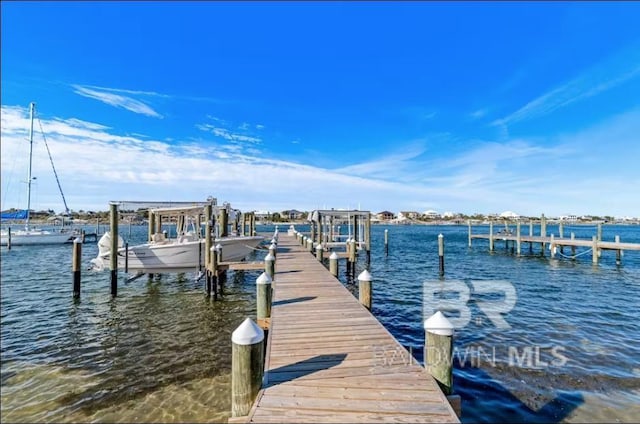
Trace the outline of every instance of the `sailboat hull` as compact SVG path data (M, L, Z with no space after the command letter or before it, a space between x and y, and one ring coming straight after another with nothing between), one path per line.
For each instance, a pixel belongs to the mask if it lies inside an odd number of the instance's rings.
M11 246L26 245L44 245L63 244L72 241L75 236L72 232L56 232L44 230L33 230L19 230L11 232ZM9 241L9 233L3 230L0 234L0 246L7 246Z

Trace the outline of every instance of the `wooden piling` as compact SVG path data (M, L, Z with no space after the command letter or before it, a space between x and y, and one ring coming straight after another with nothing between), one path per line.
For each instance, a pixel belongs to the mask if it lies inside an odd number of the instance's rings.
M82 241L80 238L76 238L73 243L72 262L73 284L73 298L80 298L81 284L81 267L82 245Z
M435 378L445 395L450 395L453 391L453 382L452 375L453 363L452 359L453 347L453 326L449 320L439 311L438 311L424 322L425 336L425 367L430 374Z
M8 232L7 249L10 250L11 250L12 244L12 240L11 227L8 227Z
M274 257L274 261L277 256L277 245L272 241L269 247L268 252Z
M116 203L110 203L110 233L111 237L110 262L110 267L111 273L110 277L111 287L111 294L113 297L117 296L117 272L118 266L117 262L118 240L118 208Z
M219 233L220 237L224 237L228 236L228 214L227 209L223 207L223 208L220 209L219 216Z
M571 246L571 249L572 259L575 259L576 250L576 246ZM575 233L571 232L570 236L571 240L574 240L575 238Z
M125 265L124 270L125 274L128 273L128 265L129 259L128 261L129 251L129 246L128 242L129 241L125 242Z
M154 232L155 230L155 216L150 208L148 211L148 241L152 241Z
M563 236L563 224L562 220L559 224L559 236L562 240ZM564 247L561 243L560 248L560 253L563 254L564 254Z
M265 271L272 281L275 277L275 261L276 259L271 252L265 257L264 261L265 267Z
M542 214L541 217L541 223L540 234L542 238L546 237L546 218L544 214ZM543 257L545 253L545 245L544 241L542 242L541 243L541 253Z
M471 248L472 246L472 233L471 220L467 220L468 228L468 247Z
M519 220L516 224L516 248L517 256L521 256L521 224Z
M358 275L359 291L359 302L369 310L371 310L372 304L372 284L371 282L372 278L370 273L366 269Z
M263 272L256 280L256 299L257 319L258 321L263 320L266 318L270 318L272 295L272 278L267 272Z
M489 234L489 249L492 253L494 250L494 242L493 225L493 221L490 221Z
M211 247L212 249L212 223L213 225L212 216L212 205L208 203L205 207L205 215L206 219L205 226L205 268L206 290L207 296L210 296L213 288L212 285L212 280L211 257L213 253Z
M529 225L529 237L533 237L533 222L534 221L530 220ZM529 241L529 253L532 253L533 249L533 242Z
M250 411L257 394L261 388L264 370L264 331L248 317L232 334L232 394L231 398L232 402L232 417L239 417L248 415Z
M371 215L372 214L368 213L365 220L365 247L367 258L367 264L370 264L371 256Z
M440 276L444 276L444 238L443 234L439 234L438 237L438 245L439 267L439 272Z
M339 273L338 275L339 270L338 265L338 260L339 258L337 253L336 252L332 252L329 258L329 268L330 272L334 277L338 278Z
M598 241L602 241L602 223L598 223L597 226L597 239Z
M217 262L219 265L222 261L223 263L223 249L221 244L219 242L215 247L216 252L217 256Z
M218 270L218 254L215 246L210 247L210 258L209 275L210 279L211 291L210 295L212 296L214 300L217 300L217 296L220 289Z
M350 239L349 246L350 244L349 251L349 257L348 261L351 263L350 268L351 277L353 278L355 276L356 262L357 261L356 256L356 249L357 251L356 243L355 239Z
M592 236L592 262L593 264L597 264L598 262L598 253L597 240L597 236Z
M621 249L617 249L616 252L616 265L620 265L621 263L622 250ZM620 237L621 236L617 235L613 238L616 243L620 243Z
M549 246L550 250L550 256L551 258L555 258L555 249L556 247L554 241L554 234L551 234L550 237L550 242Z
M384 246L385 254L387 257L389 252L388 235L388 229L385 229L384 232Z
M316 257L318 260L318 261L322 263L323 261L323 249L324 251L322 244L318 243L320 244L317 244L315 249L316 251Z

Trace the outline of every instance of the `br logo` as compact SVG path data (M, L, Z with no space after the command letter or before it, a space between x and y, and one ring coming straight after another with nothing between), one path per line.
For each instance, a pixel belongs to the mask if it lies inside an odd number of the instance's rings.
M446 317L456 329L466 326L471 320L471 310L468 305L473 294L473 300L482 313L487 317L496 328L503 329L512 328L501 315L510 311L515 306L517 297L515 287L509 282L505 280L469 280L469 285L461 280L432 280L424 282L423 303L424 307L423 311L425 319L429 317L439 310L445 312L452 312Z

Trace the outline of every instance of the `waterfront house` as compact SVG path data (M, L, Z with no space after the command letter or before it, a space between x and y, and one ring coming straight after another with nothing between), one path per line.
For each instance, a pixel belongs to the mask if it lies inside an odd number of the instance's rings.
M387 211L383 211L376 214L377 218L382 221L388 221L394 219L395 216L393 212Z

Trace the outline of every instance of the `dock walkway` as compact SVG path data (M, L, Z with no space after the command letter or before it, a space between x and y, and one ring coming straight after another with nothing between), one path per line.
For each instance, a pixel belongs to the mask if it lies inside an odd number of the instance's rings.
M265 360L265 374L262 387L247 418L247 422L265 423L272 422L456 422L460 421L435 380L358 300L307 250L302 247L292 235L280 234L277 254L270 325Z

